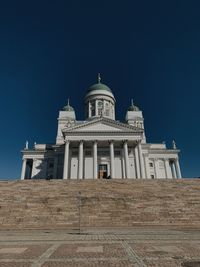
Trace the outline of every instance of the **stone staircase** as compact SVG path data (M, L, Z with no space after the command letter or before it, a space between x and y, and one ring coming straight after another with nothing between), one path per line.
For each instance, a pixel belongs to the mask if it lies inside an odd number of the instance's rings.
M100 229L127 228L142 226L159 226L200 227L200 179L183 179L181 180L73 180L49 180L0 181L0 230L7 229L67 229L71 230L86 229Z

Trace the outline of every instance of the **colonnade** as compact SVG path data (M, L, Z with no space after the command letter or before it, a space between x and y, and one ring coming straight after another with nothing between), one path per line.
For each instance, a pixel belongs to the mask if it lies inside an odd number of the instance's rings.
M146 178L144 160L142 154L141 141L137 141L135 144L135 147L133 147L136 160L135 164L136 174L136 178ZM131 178L130 175L129 155L128 150L128 141L124 139L123 144L123 153L125 169L125 173L124 171L125 177L123 178ZM84 142L82 139L79 143L78 164L78 179L83 179L83 169L84 159L83 146ZM110 174L111 178L116 178L115 167L114 145L114 140L109 140L108 143L109 143L110 155ZM65 145L64 164L63 179L68 179L69 177L69 171L68 173L69 165L69 147L70 141L66 139ZM98 143L96 139L93 143L93 178L96 179L98 178L98 170L97 151Z
M129 148L131 147L134 154L135 174L135 178L139 179L142 178L150 178L148 154L142 154L141 141L135 141L132 145L128 147L128 140L122 140L123 145L122 148L122 159L123 163L122 178L133 178L131 174L129 158ZM167 178L178 179L182 177L178 158L172 158L174 159L164 158L165 177ZM80 140L79 144L78 163L78 170L77 179L84 179L84 142L87 143L87 141ZM115 157L115 148L114 150L115 140L108 140L109 147L110 153L110 174L111 178L121 178L116 175ZM63 179L67 179L70 178L69 171L69 161L70 141L66 139L65 143L64 156ZM93 164L92 169L93 178L96 179L98 178L98 141L94 140L92 143ZM23 161L21 175L21 180L25 180L26 171L26 167L28 163L29 158L24 158ZM159 168L158 163L158 159L154 159L154 164L155 178L160 178L158 171ZM54 163L55 163L53 177L56 178L57 176L57 163L58 159L56 156Z

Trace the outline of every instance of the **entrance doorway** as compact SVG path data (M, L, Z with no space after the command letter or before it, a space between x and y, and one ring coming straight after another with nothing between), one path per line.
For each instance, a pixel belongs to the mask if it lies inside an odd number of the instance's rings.
M107 170L107 164L99 164L98 174L98 178L102 179L103 178L107 178L108 175Z

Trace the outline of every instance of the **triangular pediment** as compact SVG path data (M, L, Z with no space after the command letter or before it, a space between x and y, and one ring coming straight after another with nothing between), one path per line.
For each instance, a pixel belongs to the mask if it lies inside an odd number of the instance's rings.
M123 123L113 120L105 118L97 118L99 119L94 119L90 121L86 121L85 123L68 128L63 129L64 132L142 132L142 129Z

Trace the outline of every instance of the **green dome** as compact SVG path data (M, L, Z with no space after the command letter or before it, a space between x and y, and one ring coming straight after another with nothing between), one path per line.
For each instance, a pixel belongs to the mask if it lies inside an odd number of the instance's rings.
M140 111L140 109L136 106L133 104L133 100L131 100L131 105L128 109L128 111Z
M111 89L106 85L102 83L98 82L100 83L97 83L89 87L91 88L88 89L88 93L89 92L96 90L104 90L112 93Z
M68 101L67 105L63 107L63 111L74 111L74 108L73 107L69 105L69 98Z

